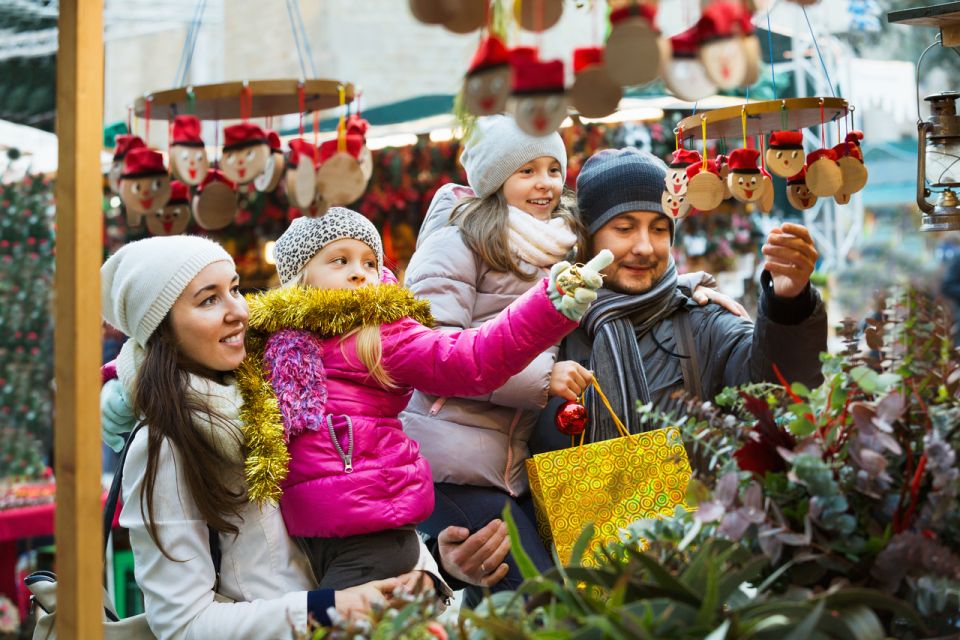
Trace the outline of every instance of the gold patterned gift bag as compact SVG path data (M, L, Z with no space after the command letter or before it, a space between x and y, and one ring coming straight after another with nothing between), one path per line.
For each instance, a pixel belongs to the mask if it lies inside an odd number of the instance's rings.
M539 532L543 539L554 544L561 562L568 564L575 543L587 525L594 523L595 535L582 559L584 565L595 565L593 550L619 539L619 530L637 520L672 513L675 506L683 502L691 470L678 428L672 427L631 435L617 418L594 380L594 387L614 419L622 436L618 438L584 445L582 437L579 446L535 455L525 462L536 510Z

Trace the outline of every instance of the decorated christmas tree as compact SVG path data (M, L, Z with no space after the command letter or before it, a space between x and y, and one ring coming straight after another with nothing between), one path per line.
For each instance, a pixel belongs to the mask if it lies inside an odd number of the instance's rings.
M52 444L53 396L53 344L52 287L54 264L54 209L51 182L37 177L27 177L22 182L0 186L0 434L0 477L11 476L31 478L41 476L45 466L43 461Z

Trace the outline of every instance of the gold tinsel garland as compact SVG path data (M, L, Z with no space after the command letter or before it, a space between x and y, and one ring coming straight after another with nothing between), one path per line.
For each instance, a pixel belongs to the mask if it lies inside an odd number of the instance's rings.
M278 289L247 297L250 313L246 343L247 355L237 371L238 386L243 399L243 405L240 411L246 447L245 473L250 497L259 502L277 503L282 493L280 486L288 471L289 456L280 408L263 360L266 341L269 335L283 329L309 330L324 338L341 335L364 325L380 325L408 317L430 327L434 324L428 301L416 299L410 291L397 285L381 285L357 289L329 290L296 287Z

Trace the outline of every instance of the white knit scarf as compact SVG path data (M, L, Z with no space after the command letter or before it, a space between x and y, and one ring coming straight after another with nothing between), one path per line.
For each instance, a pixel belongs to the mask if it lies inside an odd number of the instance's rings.
M242 445L243 441L239 411L242 400L233 376L228 376L226 384L220 384L207 378L193 374L189 374L187 394L190 400L209 408L209 412L193 412L193 425L210 444L220 450L226 459L234 462L240 467L243 463ZM129 338L124 344L116 360L116 366L118 377L129 398L135 398L136 377L146 357L145 350Z
M542 221L532 215L513 206L509 206L508 232L511 251L524 261L539 267L549 267L566 257L576 243L577 238L563 218L559 217L552 218L548 221Z

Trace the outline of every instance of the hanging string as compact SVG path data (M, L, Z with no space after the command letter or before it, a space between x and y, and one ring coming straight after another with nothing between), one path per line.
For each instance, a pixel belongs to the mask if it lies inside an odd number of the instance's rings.
M304 124L305 96L305 91L303 83L299 81L297 88L299 122L299 137L302 138L304 134Z
M824 101L822 97L819 101L820 115L820 120L821 124L820 128L821 140L821 148L825 148L825 122L824 105Z
M765 164L764 141L764 134L761 129L758 136L758 145L760 153L759 155L761 164L761 172L765 174Z
M339 152L347 152L346 139L345 121L346 121L344 105L345 107L345 88L342 84L338 86L339 102L341 108L341 112L337 127L337 148Z
M298 30L296 26L292 5L297 0L287 0L286 7L293 37L298 56L298 61L300 68L302 80L307 78L307 73Z
M301 38L312 75L311 77L315 78L318 76L314 61L314 58L311 45L305 29L305 24L301 14L299 2L292 0L292 5L296 14L297 20L297 24L299 27Z
M770 59L770 65L771 79L774 99L776 99L778 93L775 76L772 34L770 15L772 11L773 7L771 6L767 13L767 31L768 47Z
M832 97L836 97L836 95L833 84L826 66L817 40L808 17L805 7L801 7L812 39L816 49L826 80L829 85Z
M707 171L708 163L707 134L707 127L706 114L701 114L702 145L703 145L702 163L701 171Z
M133 106L128 104L127 111L127 130L129 134L134 134L133 127Z
M192 86L186 89L187 106L187 113L193 115L195 114L196 110L196 96Z
M747 118L746 105L743 105L741 112L742 137L743 139L743 147L747 149Z
M253 97L252 93L252 89L245 80L240 93L240 118L246 123L252 115L252 101Z
M314 146L319 146L319 111L313 111L313 124L314 142Z
M788 130L788 117L786 107L786 101L782 99L780 109L781 130Z
M152 96L146 96L144 104L144 141L149 148L150 128L151 110Z
M181 51L181 55L177 69L174 82L174 86L181 86L185 81L188 72L192 63L192 59L197 42L203 14L205 10L206 0L200 0L197 5Z
M691 115L691 116L696 115L698 106L698 101L696 101L693 107L693 109Z

